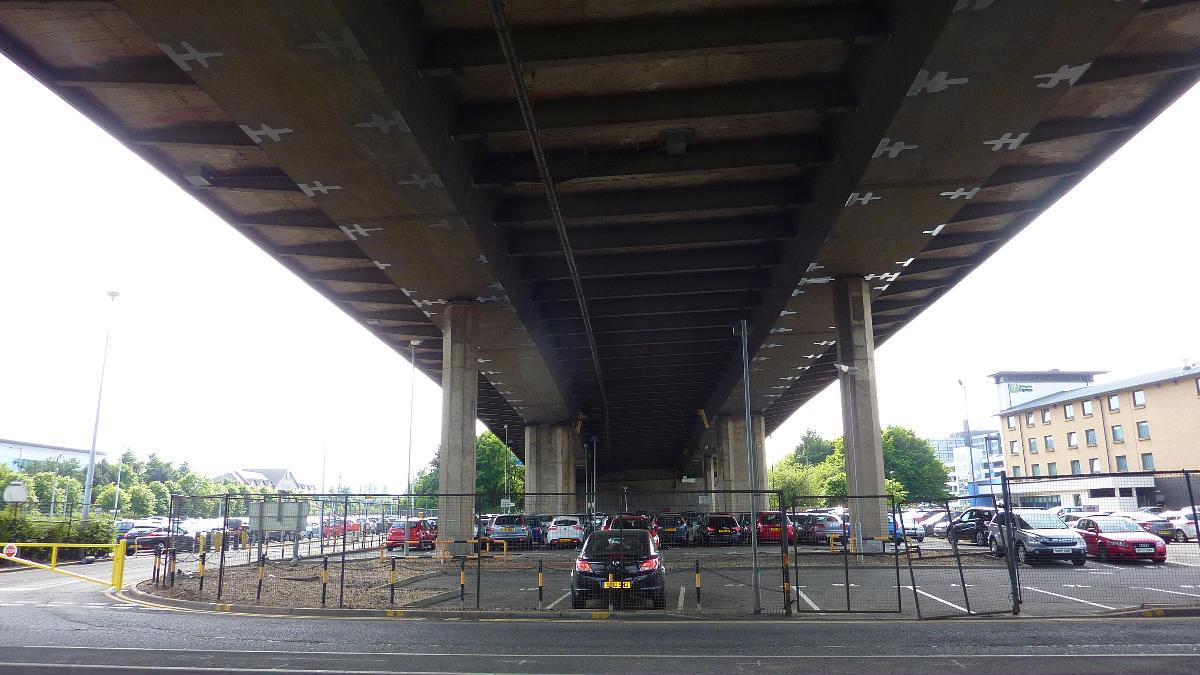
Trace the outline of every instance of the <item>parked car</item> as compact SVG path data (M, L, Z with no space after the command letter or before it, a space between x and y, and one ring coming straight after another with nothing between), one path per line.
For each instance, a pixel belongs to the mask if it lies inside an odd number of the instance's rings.
M849 536L849 524L838 515L831 513L814 513L811 521L803 531L799 533L800 541L820 544L827 543L833 535L837 535L844 542Z
M999 557L1006 555L1008 544L1014 546L1015 556L1019 564L1029 564L1041 560L1069 560L1078 567L1086 563L1087 548L1084 540L1078 532L1068 527L1059 517L1045 510L1033 509L1013 509L1011 513L1002 511L996 514L987 529L987 541L993 554ZM1012 519L1012 541L1009 542L1008 520Z
M1196 512L1189 508L1172 512L1165 512L1159 515L1170 522L1175 530L1173 539L1177 542L1187 542L1193 538L1197 538L1197 529Z
M947 524L949 520L958 515L961 511L954 510L952 511L940 510L928 514L926 518L920 521L919 524L925 532L926 536L938 536L945 537L945 527L943 527L941 535L935 534L935 528L940 524Z
M635 515L626 514L610 516L603 529L612 529L616 530L627 529L644 529L651 533L652 538L656 547L661 546L661 542L660 537L654 526L653 520L649 517L644 515Z
M1128 518L1139 525L1145 531L1158 536L1168 543L1175 538L1175 528L1171 522L1157 515L1145 512L1137 511L1135 512L1113 512L1111 516Z
M546 532L545 539L547 546L558 547L565 545L576 547L582 545L586 535L582 521L576 516L556 516L551 520Z
M950 524L947 534L947 538L951 543L958 542L973 543L980 546L985 546L989 545L988 534L988 527L996 512L994 507L975 506L966 510Z
M649 599L655 609L663 609L666 604L666 566L648 530L638 529L608 530L601 529L590 535L575 563L571 588L572 607L583 609L589 600L606 601L611 593L619 606L625 606L635 598ZM619 584L619 588L604 588L611 578Z
M705 516L700 525L699 532L699 544L708 546L720 544L736 544L742 542L742 526L735 516L729 513L715 513Z
M435 545L436 532L426 519L414 519L407 522L408 528L408 536L407 541L410 549L433 549ZM388 551L403 547L405 542L405 520L395 520L386 534L385 546Z
M660 542L664 545L672 545L687 546L694 541L693 536L693 529L687 519L680 514L666 513L655 516L655 530L660 538Z
M484 535L493 540L504 540L509 547L522 546L530 546L533 542L533 536L532 529L526 520L526 516L517 514L498 515L487 528Z
M1114 559L1149 559L1156 563L1165 563L1167 552L1166 542L1156 535L1145 531L1141 526L1128 518L1108 516L1089 516L1078 520L1075 529L1086 543L1087 553L1106 561Z
M786 522L786 535L788 544L794 542L795 538L794 527L789 519L785 518L780 511L764 511L758 513L756 524L756 537L761 542L780 542L785 533L783 526Z
M536 545L541 545L545 543L545 530L549 517L534 515L525 515L526 521L531 533L532 543Z
M116 542L120 542L124 534L126 533L135 526L135 522L131 520L120 520L115 523L116 535Z
M179 551L194 551L196 547L196 539L179 525L157 527L145 532L138 532L139 528L133 527L130 531L133 541L133 548L137 550L153 550L161 546L165 548L171 545L173 536L174 550ZM126 549L129 553L130 546L127 542Z
M1161 505L1156 505L1152 506L1144 506L1139 508L1138 511L1156 515L1163 514L1166 510L1165 506Z
M903 539L899 533L900 527L896 526L898 521L902 524L903 533L903 537L914 539L919 543L923 542L925 536L925 532L923 528L915 522L908 520L905 516L898 517L890 513L888 515L888 536L894 540L898 540Z
M157 526L145 524L147 525L135 525L122 534L118 534L117 543L126 542L126 554L135 553L138 549L138 539L141 537L157 530Z

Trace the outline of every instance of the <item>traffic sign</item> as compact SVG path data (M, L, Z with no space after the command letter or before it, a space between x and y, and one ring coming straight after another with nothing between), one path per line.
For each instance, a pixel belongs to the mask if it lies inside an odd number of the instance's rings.
M18 481L14 481L7 486L3 493L3 498L5 502L19 504L24 503L28 498L29 494L28 489L23 482Z
M4 557L9 558L15 558L18 553L18 548L15 544L9 543L4 546L3 551Z

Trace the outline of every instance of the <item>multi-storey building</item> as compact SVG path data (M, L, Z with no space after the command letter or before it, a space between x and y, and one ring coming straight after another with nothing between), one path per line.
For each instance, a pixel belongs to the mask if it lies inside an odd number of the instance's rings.
M1004 372L993 375L1004 402L1006 394L1026 394L1021 378L1036 378L1049 392L1035 398L1020 399L999 412L1000 428L1006 471L1010 477L1024 477L1078 475L1078 480L1054 482L1056 494L1039 494L1037 499L1021 497L1021 490L1032 490L1037 486L1014 484L1014 499L1029 506L1077 503L1112 508L1128 508L1161 502L1163 489L1151 476L1124 476L1142 471L1200 469L1200 450L1195 442L1200 435L1200 368L1191 365L1103 384L1090 384L1091 373L1029 372ZM1077 387L1081 376L1087 376L1089 384Z

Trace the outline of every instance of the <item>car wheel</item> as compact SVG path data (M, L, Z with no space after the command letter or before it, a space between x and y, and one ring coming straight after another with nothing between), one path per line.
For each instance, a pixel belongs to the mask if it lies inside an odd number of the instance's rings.
M586 605L586 599L580 592L579 594L574 588L571 595L572 607L575 609L583 609Z
M1018 563L1021 564L1029 565L1030 563L1027 557L1027 553L1024 544L1020 542L1017 542L1015 550Z
M1182 528L1175 531L1174 540L1177 542L1184 543L1188 542L1188 537Z
M991 552L995 557L999 558L1004 557L1004 551L1000 544L999 540L993 537L990 542Z
M987 533L981 530L976 533L975 542L977 545L982 547L987 546Z
M1099 544L1097 548L1097 556L1101 561L1106 562L1110 560L1110 557L1107 548L1104 544Z

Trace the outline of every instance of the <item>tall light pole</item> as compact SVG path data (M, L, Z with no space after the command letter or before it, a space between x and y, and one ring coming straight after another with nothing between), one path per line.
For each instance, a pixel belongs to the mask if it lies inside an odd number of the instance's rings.
M504 477L504 489L505 499L510 499L509 494L508 480L509 462L509 456L512 452L509 448L509 425L504 423L505 437L505 454ZM505 508L505 513L508 513L508 507Z
M962 389L963 393L964 407L964 417L963 421L964 433L964 438L968 451L969 472L968 489L968 501L970 498L970 492L971 486L975 481L975 476L973 456L973 447L969 424L969 410L967 394L967 389L963 381L959 378L958 383Z
M412 339L410 343L410 363L411 367L410 380L410 401L408 439L407 462L407 476L406 499L408 503L408 512L405 522L404 532L405 536L403 549L405 558L409 553L409 527L413 512L412 481L411 464L414 415L413 411L415 391L415 349L422 341L418 339Z
M108 291L107 294L110 299L110 309L103 356L95 418L84 490L81 519L81 523L87 521L92 495L92 484L94 476L97 436L100 417L104 380L111 332L112 318L112 308L115 304L115 300L120 294L115 291Z

